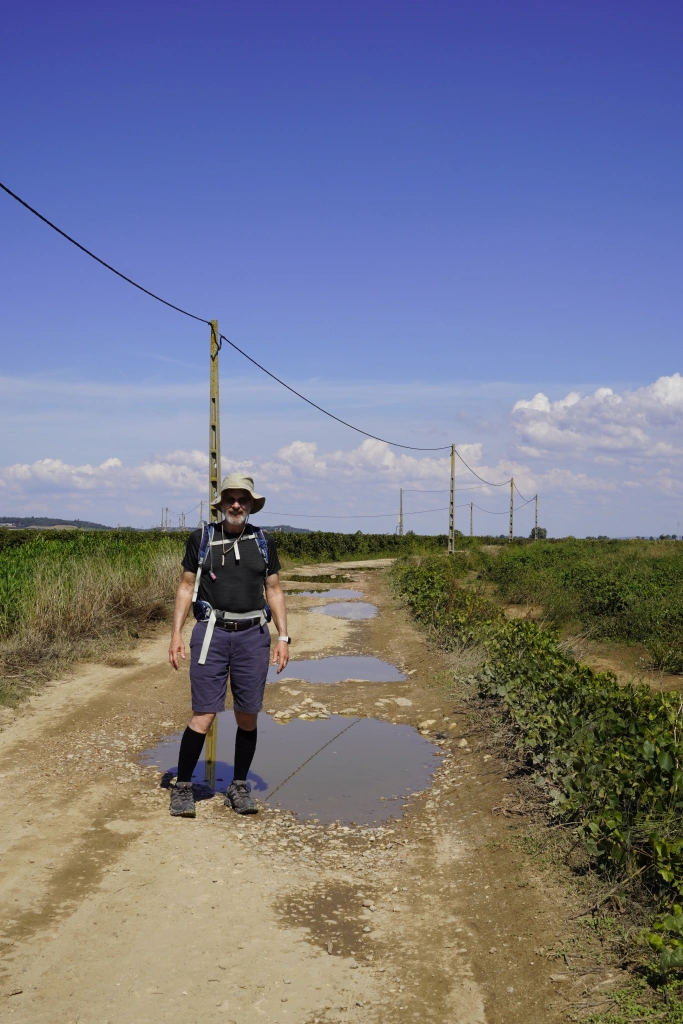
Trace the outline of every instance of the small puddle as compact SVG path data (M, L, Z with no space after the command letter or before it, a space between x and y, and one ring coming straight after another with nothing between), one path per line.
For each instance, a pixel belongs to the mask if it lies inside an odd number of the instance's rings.
M364 593L360 591L348 589L330 588L332 589L308 590L286 590L287 595L314 597L327 597L340 600L344 599L349 600L363 597Z
M336 714L324 720L304 721L294 719L286 725L278 725L268 714L260 713L258 724L258 742L252 770L248 777L253 792L260 802L289 809L302 818L315 818L324 823L335 821L360 824L377 824L402 815L402 803L429 786L443 751L409 727L369 718L350 719ZM216 790L223 792L231 781L236 726L233 714L229 712L218 715L217 761L215 766ZM165 773L175 774L181 732L141 756L142 763L158 766ZM200 783L206 779L206 762L200 761L192 781Z
M351 602L349 603L333 603L323 606L315 607L309 610L312 612L350 619L356 620L373 618L377 616L378 610L375 605L365 602Z
M301 680L315 684L328 684L340 682L398 682L405 681L407 677L394 665L377 658L368 656L338 656L309 660L291 661L278 677L275 665L270 667L267 678L268 684L291 679Z

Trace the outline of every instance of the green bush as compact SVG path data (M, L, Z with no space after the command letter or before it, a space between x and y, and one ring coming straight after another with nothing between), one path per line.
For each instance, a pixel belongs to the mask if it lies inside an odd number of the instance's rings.
M565 541L557 543L540 542L522 547L513 546L486 560L484 577L496 584L502 597L513 602L529 602L541 604L548 615L559 626L576 624L596 639L645 644L656 667L673 672L683 672L683 544L669 541Z
M679 694L651 694L646 686L619 686L613 673L597 673L568 657L561 649L557 632L527 620L508 621L491 613L477 615L462 626L461 569L457 558L440 558L416 566L402 565L395 570L396 585L420 622L430 625L446 648L463 639L484 644L488 658L478 675L470 680L483 698L502 701L524 763L537 785L547 793L551 814L559 821L573 823L594 865L618 878L640 872L649 889L666 902L683 896L683 701Z

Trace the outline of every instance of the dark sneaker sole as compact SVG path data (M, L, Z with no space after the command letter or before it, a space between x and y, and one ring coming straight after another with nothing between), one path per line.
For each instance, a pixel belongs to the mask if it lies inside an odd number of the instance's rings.
M258 813L258 809L256 806L248 808L241 809L234 806L232 802L227 797L224 802L224 806L228 808L232 809L237 813L243 815L249 815Z

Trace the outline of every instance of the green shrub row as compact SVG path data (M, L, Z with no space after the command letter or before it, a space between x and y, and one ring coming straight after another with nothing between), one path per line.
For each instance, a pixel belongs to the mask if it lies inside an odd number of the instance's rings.
M683 672L683 544L675 542L628 541L605 543L586 541L565 541L553 543L540 542L523 547L515 546L502 550L497 557L485 559L484 577L497 585L501 596L510 601L538 603L555 623L562 625L577 623L595 639L645 644L656 666L671 672Z
M595 867L620 881L638 874L655 900L675 911L660 918L650 940L670 959L680 940L683 967L683 921L677 901L683 894L683 701L680 694L652 694L646 686L620 686L612 672L595 672L562 653L557 632L525 619L506 621L488 600L462 589L463 568L458 559L438 558L414 566L404 565L395 568L395 583L419 621L433 628L443 646L477 642L485 648L487 658L480 672L469 680L482 697L502 701L505 715L515 730L517 748L535 784L547 793L550 813L558 821L572 823Z

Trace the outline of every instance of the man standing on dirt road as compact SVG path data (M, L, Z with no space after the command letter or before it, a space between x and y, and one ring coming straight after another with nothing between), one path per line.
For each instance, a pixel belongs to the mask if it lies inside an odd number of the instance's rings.
M195 530L188 539L182 564L184 572L176 595L169 660L175 670L186 654L181 632L191 605L197 619L190 641L190 675L193 713L181 741L176 782L171 791L170 815L196 817L191 780L203 748L205 737L217 713L224 710L229 672L237 730L235 743L234 778L226 793L225 804L241 814L257 813L257 805L251 796L246 779L255 752L257 737L257 716L262 707L270 650L270 635L267 624L271 614L279 635L272 659L279 674L287 664L289 656L285 600L278 573L281 568L275 545L261 530L248 524L249 514L262 510L266 499L254 492L253 478L235 472L223 480L220 499L213 504L225 517L220 523Z

